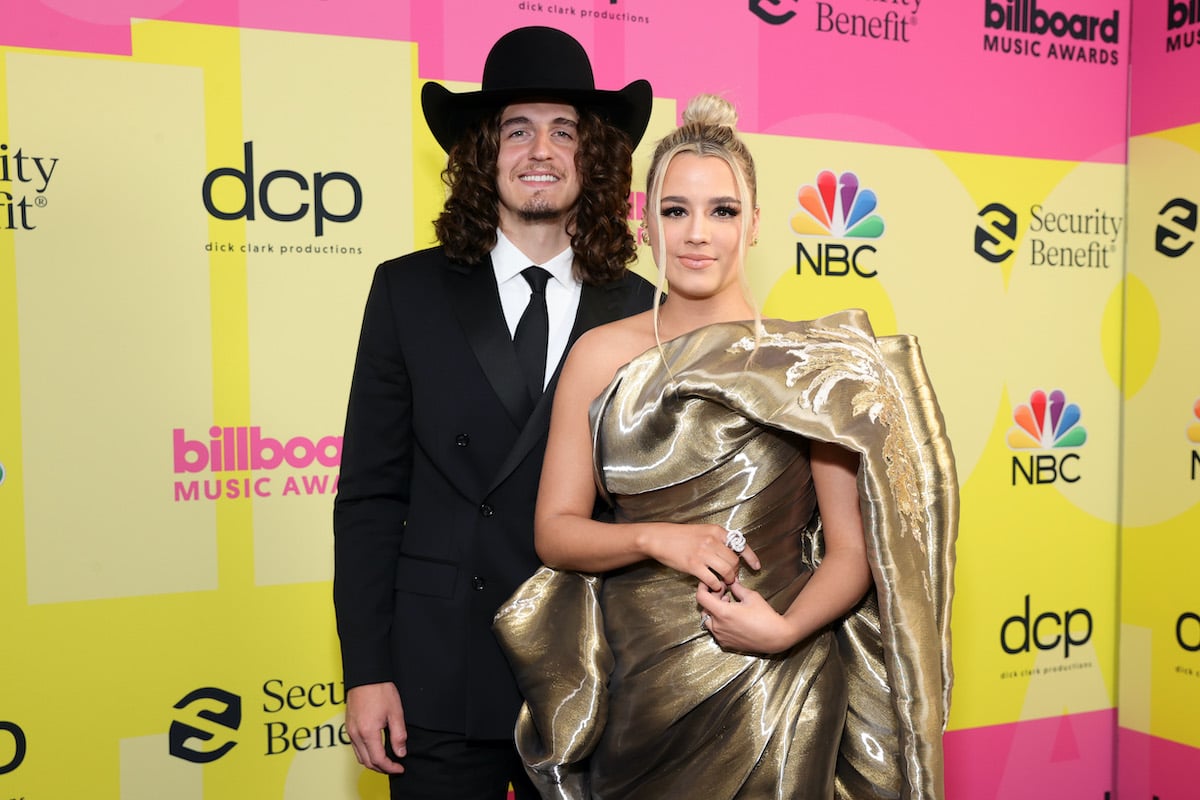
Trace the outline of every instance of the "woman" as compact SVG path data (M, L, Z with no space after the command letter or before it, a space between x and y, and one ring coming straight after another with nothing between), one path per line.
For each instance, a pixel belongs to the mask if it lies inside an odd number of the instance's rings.
M916 797L941 797L941 735L949 689L948 610L956 502L952 457L913 340L876 341L862 312L845 312L809 323L761 322L748 299L742 260L759 227L753 160L735 132L733 108L718 98L702 95L688 105L682 126L658 144L648 175L647 234L670 299L655 310L592 330L572 348L557 390L536 515L536 549L547 565L499 612L496 625L528 702L517 730L518 747L544 796L565 798ZM592 519L598 492L615 506L617 525Z

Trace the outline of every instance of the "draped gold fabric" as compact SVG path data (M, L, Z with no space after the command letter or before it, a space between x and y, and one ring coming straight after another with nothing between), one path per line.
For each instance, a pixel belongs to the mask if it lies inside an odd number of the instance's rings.
M723 651L700 625L694 578L647 561L597 577L542 568L498 612L495 626L527 700L516 729L518 747L545 798L901 798L942 799L942 741L952 680L948 628L959 499L953 457L915 339L906 336L874 338L863 311L847 311L809 322L766 321L756 342L751 322L708 326L641 355L622 368L591 408L598 486L614 503L618 521L658 520L717 524L741 530L762 561L761 571L741 570L741 580L782 612L821 563L821 534L808 458L808 440L833 441L861 454L859 488L874 589L847 618L780 655L765 657Z

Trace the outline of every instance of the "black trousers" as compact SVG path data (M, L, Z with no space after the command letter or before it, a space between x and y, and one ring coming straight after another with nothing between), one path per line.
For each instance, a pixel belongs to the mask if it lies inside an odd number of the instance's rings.
M433 731L408 725L407 756L402 759L406 772L390 776L390 796L392 800L507 800L510 781L514 788L516 800L538 800L539 794L528 778L512 740L470 740L459 734Z

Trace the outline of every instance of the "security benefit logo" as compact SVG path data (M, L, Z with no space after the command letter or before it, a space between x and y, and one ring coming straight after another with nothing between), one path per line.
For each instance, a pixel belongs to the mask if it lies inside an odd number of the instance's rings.
M1018 219L1016 213L1000 202L992 202L978 212L981 221L974 230L974 249L977 255L989 262L999 264L1010 258L1015 251Z
M1007 444L1017 453L1012 456L1011 480L1014 487L1021 483L1028 485L1054 484L1059 481L1074 483L1080 480L1081 455L1077 452L1087 441L1087 433L1081 422L1082 414L1079 405L1067 401L1065 393L1058 388L1048 393L1040 389L1032 392L1028 402L1018 404L1013 411L1014 426L1007 433Z
M1029 232L1029 266L1039 268L1109 269L1115 265L1125 218L1098 207L1090 209L1065 209L1036 203L1029 206L1027 222L1023 228L1020 215L1002 202L991 202L978 211L979 220L974 231L974 251L981 258L993 264L1003 263L1013 256L1017 249L1017 238L1023 232Z
M336 726L327 718L342 711L345 704L345 690L342 682L288 683L278 678L270 678L262 684L261 720L247 720L262 724L257 753L266 756L351 745L344 721ZM241 696L217 687L205 687L191 691L175 704L176 712L169 731L169 755L195 763L210 763L223 757L238 744L237 734L245 741ZM315 715L322 720L314 724L311 718Z
M799 205L790 220L792 232L803 238L797 242L796 275L804 275L807 271L818 277L854 277L869 279L877 276L875 257L878 249L868 241L878 240L883 234L885 227L883 218L877 214L878 200L875 192L861 187L859 178L855 173L847 171L838 176L833 171L825 170L818 174L815 183L802 186L797 195Z
M858 0L831 2L820 0L815 4L814 30L819 33L905 43L909 42L911 33L917 21L922 0ZM766 24L782 25L796 18L801 4L796 0L750 0L748 9Z
M0 230L31 231L38 228L37 222L41 212L49 203L47 192L50 186L59 158L27 151L22 147L11 148L9 143L0 142Z
M241 697L216 687L204 687L189 692L173 706L179 712L169 727L169 755L195 763L203 764L213 762L228 753L238 743L232 736L238 731L242 720Z
M1104 15L1065 10L1059 6L1072 4L1070 0L982 0L984 13L983 51L1005 56L1042 58L1094 65L1116 66L1119 62L1120 12L1117 8ZM1073 0L1074 5L1089 6L1087 12L1094 11L1094 3Z
M1194 243L1198 220L1197 204L1189 199L1178 197L1170 200L1159 210L1160 221L1155 230L1155 251L1170 258L1177 258L1187 253Z

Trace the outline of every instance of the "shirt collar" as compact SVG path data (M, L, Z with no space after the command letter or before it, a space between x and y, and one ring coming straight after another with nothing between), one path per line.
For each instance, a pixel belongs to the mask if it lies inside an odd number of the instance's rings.
M493 267L498 285L520 275L523 270L534 263L525 255L497 228L497 242L491 253ZM576 282L573 273L573 249L568 247L545 263L536 265L548 270L555 280L565 287L570 287Z

